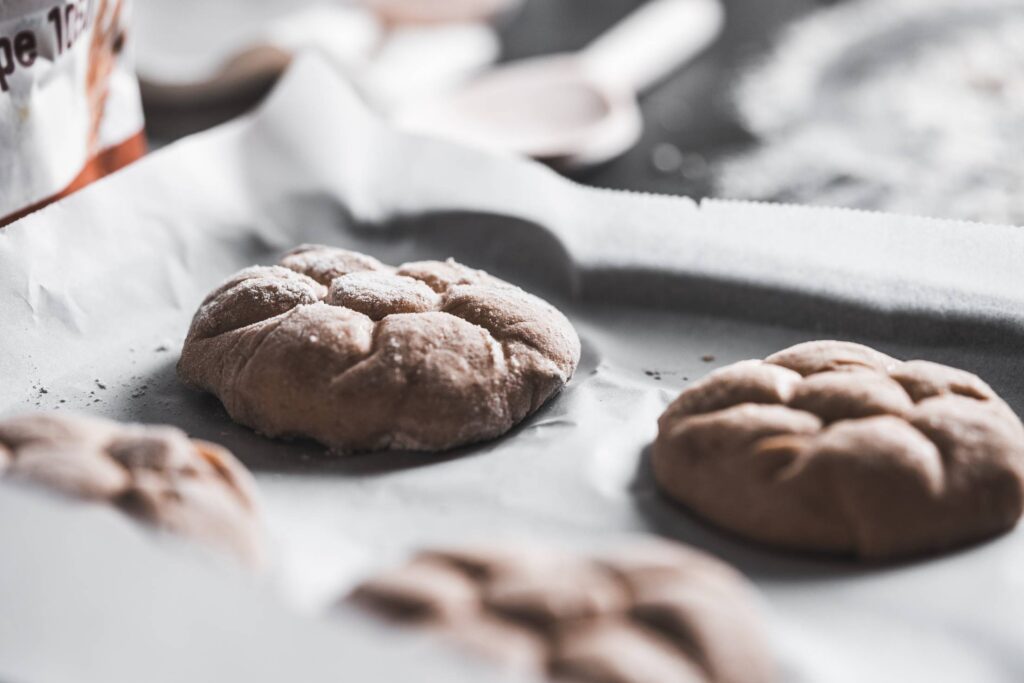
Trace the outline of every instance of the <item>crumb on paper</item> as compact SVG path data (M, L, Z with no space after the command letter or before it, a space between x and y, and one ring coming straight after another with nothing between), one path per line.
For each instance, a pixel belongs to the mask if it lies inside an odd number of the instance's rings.
M713 354L707 354L702 357L702 361L708 363L713 362L717 359L716 358Z

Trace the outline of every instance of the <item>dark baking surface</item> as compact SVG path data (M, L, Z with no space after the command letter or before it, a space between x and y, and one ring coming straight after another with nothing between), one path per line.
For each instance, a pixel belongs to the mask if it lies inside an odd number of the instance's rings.
M683 66L639 99L645 124L642 140L624 155L599 167L571 174L572 179L594 186L701 197L712 195L708 163L750 144L751 138L736 121L730 102L730 85L745 65L758 59L771 45L780 28L818 7L831 3L820 0L721 0L726 10L726 25L718 40L693 62ZM580 49L639 6L645 0L527 0L521 9L498 25L503 48L501 62ZM212 109L197 109L192 101L176 105L163 99L156 101L143 85L143 100L152 145L157 148L187 133L201 130L239 115L262 99L274 84L268 80L236 94L232 101ZM665 144L672 145L687 157L683 168L670 172L658 171L653 162L654 149Z
M737 124L730 103L730 85L743 66L765 52L782 26L818 7L831 3L812 0L722 0L726 13L725 29L716 42L692 63L684 66L640 98L645 127L641 141L624 155L600 167L571 175L575 180L594 186L683 195L698 198L711 195L710 180L705 163L750 144L749 135ZM640 0L528 0L521 13L502 28L503 59L508 60L579 49L644 2ZM654 151L660 144L670 144L691 157L684 171L660 172L653 163Z

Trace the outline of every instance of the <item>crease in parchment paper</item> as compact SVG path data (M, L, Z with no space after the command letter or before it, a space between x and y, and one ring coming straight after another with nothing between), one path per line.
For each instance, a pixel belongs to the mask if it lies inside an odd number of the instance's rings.
M30 409L72 409L119 419L172 424L232 449L257 475L279 560L270 582L293 606L315 612L371 570L397 563L418 547L508 537L566 545L609 542L627 533L651 533L697 545L735 565L756 583L768 607L772 630L790 679L822 681L886 680L894 671L935 681L1019 681L1024 665L1002 646L1020 622L1024 584L1007 580L1024 563L1024 535L1019 531L962 552L883 569L778 553L732 538L667 501L655 488L647 460L658 414L682 387L720 366L824 335L863 341L901 358L924 357L979 373L1019 412L1024 406L1024 272L1018 267L1024 236L1015 228L855 212L645 196L582 188L538 165L401 134L373 118L327 66L301 59L256 115L178 142L52 207L0 231L0 416ZM387 263L452 257L532 290L565 311L581 335L584 350L578 373L561 394L506 437L453 452L430 455L390 452L340 459L307 441L271 441L231 422L216 400L183 387L174 367L192 314L209 289L244 266L277 261L280 252L302 242L334 244L373 254ZM34 314L16 294L35 287L73 300L81 322ZM937 623L926 639L912 637L922 619ZM957 648L946 647L951 632L960 634Z

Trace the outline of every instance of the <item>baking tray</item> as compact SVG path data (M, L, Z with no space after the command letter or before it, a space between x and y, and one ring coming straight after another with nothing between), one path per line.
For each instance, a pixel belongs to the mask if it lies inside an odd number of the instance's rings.
M1024 407L1024 273L1024 232L1014 228L845 211L707 201L597 190L579 186L536 164L400 134L374 119L326 66L308 58L297 63L256 115L181 141L0 233L0 415L40 408L75 410L120 419L173 424L231 448L256 474L267 512L276 561L270 575L246 594L305 615L302 628L318 632L314 615L365 574L428 544L520 537L557 543L602 543L629 533L661 534L706 549L741 569L761 589L786 681L906 680L1004 682L1024 680L1024 653L1019 646L1024 615L1024 531L931 559L875 567L776 552L731 538L664 500L655 491L646 462L658 415L682 387L717 367L810 339L830 337L866 342L899 357L929 359L962 367L986 379L1019 413ZM215 399L185 389L173 370L191 315L209 288L244 265L274 262L281 252L301 242L323 242L368 252L389 263L450 256L526 287L562 307L580 332L584 352L577 375L560 395L509 435L493 442L436 455L395 452L335 458L313 443L266 440L231 422ZM37 673L60 657L61 640L46 627L53 613L0 588L0 636L0 679L51 680ZM70 586L82 573L61 548L34 543L34 554L4 553L4 547L24 549L37 515L25 513L15 531L0 532L0 562L30 588L33 563L61 562ZM210 566L208 584L192 573L197 610L215 610L220 631L251 633L252 642L281 642L280 628L257 629L245 614L214 598L223 570ZM60 609L104 628L81 634L93 659L120 623L125 604L68 600ZM388 650L393 634L370 631L358 620L327 624L339 642ZM383 658L360 658L349 673L363 680L407 680ZM118 553L144 553L137 545L111 543L98 562L121 563ZM159 650L161 635L124 630L123 637ZM200 657L238 657L237 650L204 648ZM175 572L163 572L160 584L175 589Z

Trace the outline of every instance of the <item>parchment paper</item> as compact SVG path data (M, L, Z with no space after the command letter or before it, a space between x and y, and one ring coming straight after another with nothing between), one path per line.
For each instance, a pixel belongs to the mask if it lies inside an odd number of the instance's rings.
M229 447L255 471L264 497L278 561L265 588L296 609L313 614L372 569L395 562L422 545L509 537L572 544L605 543L626 533L656 533L704 548L742 569L761 588L787 681L1020 681L1024 676L1024 651L1019 648L1024 619L1024 530L954 553L896 566L871 567L779 553L737 540L692 518L656 494L646 464L657 415L685 384L726 363L766 354L800 340L833 337L867 342L900 357L923 357L978 372L1020 412L1024 407L1024 272L1024 233L1016 228L819 209L690 200L585 189L535 164L399 134L372 118L325 65L306 59L296 64L260 113L174 144L111 178L0 232L0 415L38 408L73 409L121 419L171 423ZM452 256L529 288L567 311L584 341L582 365L565 391L513 433L492 443L434 456L399 452L337 459L311 443L270 441L231 423L215 399L182 388L173 370L191 314L210 287L245 264L274 262L280 252L307 240L368 251L387 262ZM0 589L0 620L39 621L30 606L6 599ZM354 671L363 680L399 680L371 668ZM116 609L95 619L117 622Z

